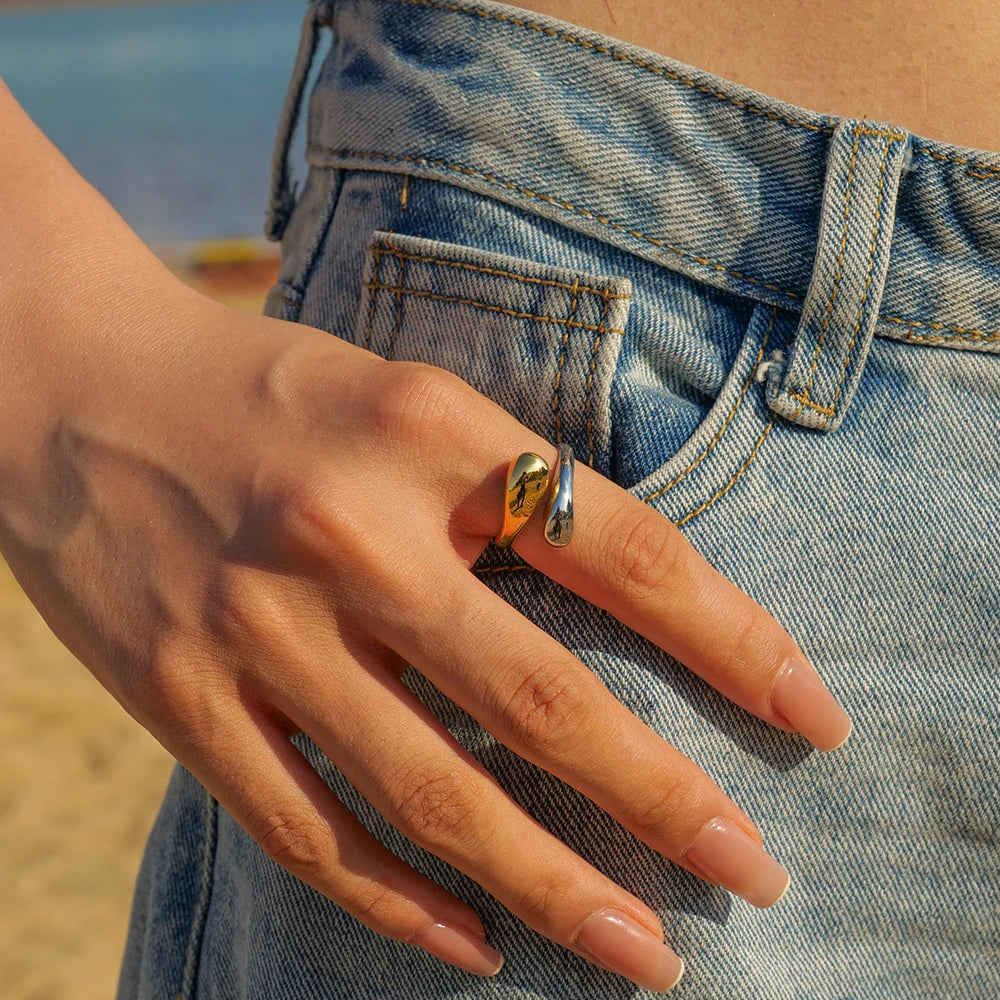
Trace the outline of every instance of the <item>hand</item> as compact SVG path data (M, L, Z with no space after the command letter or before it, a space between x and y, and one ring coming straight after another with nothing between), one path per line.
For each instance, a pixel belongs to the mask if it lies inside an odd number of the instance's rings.
M79 352L72 366L46 373L49 409L36 418L35 446L0 472L0 545L27 592L54 630L130 713L194 774L273 859L377 931L486 976L500 965L473 910L388 852L335 797L288 739L304 731L400 832L476 880L534 929L570 949L651 989L669 989L682 970L652 910L584 861L519 808L399 679L410 663L512 750L582 791L656 851L762 906L777 901L788 876L763 850L755 826L700 769L627 711L582 663L483 585L469 570L498 528L508 458L525 450L551 456L554 448L457 378L427 365L387 362L316 329L233 312L161 276L120 315L117 346ZM539 516L514 544L530 564L660 645L738 704L777 727L799 730L824 750L845 739L850 725L789 636L763 610L706 564L668 520L584 465L577 468L576 507L585 512L570 546L556 551L543 541Z

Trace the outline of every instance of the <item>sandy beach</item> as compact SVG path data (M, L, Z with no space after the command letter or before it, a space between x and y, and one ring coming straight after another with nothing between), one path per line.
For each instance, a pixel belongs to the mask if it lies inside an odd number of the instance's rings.
M0 558L0 746L4 760L0 785L0 816L5 834L0 860L0 882L4 887L0 909L0 993L11 1000L107 1000L114 997L134 882L146 838L172 768L172 759L116 702L50 632ZM169 264L188 282L234 306L258 312L278 267L273 248L255 253L256 241L228 241L194 248L185 256L171 250Z
M6 842L0 856L0 874L5 890L0 908L0 979L10 1000L105 1000L113 996L124 940L131 891L144 842L169 775L171 761L165 751L129 717L86 670L54 638L21 591L4 562L0 561L0 687L5 692L0 711L0 740L4 761L0 803Z

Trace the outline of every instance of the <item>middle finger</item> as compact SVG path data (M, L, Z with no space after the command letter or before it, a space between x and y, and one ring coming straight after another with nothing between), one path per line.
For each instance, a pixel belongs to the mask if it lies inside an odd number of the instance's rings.
M788 873L763 850L755 825L698 766L660 737L616 699L592 671L544 631L530 622L460 566L439 566L433 607L396 603L388 616L383 609L371 626L380 640L410 662L445 694L516 753L578 789L653 848L703 878L722 885L759 907L773 904L787 889Z

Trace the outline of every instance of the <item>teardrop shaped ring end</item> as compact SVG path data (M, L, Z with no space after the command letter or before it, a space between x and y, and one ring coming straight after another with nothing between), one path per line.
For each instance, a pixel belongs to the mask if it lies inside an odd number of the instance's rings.
M550 544L557 547L563 547L571 542L574 526L573 491L574 469L574 455L571 445L561 444L559 450L559 462L557 474L554 479L546 512L545 537Z

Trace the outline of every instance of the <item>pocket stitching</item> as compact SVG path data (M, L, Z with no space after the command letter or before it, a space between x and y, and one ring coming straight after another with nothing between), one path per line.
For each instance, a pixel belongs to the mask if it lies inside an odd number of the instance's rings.
M341 150L310 144L306 154L317 153L341 161L352 158L384 160L388 162L410 162L430 168L445 168L481 178L491 184L500 185L521 194L535 198L571 214L577 214L640 240L671 252L702 267L727 274L738 281L767 289L794 301L797 305L804 298L801 294L787 290L736 270L684 248L675 246L660 238L645 234L626 223L617 223L599 213L563 200L559 197L538 192L511 181L459 164L451 164L435 158L406 154L391 154L368 151ZM326 161L318 162L326 166Z
M447 296L419 289L403 288L386 284L376 284L372 281L366 287L401 295L413 295L472 307L491 312L498 312L516 318L533 320L601 333L614 333L624 337L625 332L623 328L604 326L573 321L560 317L515 311L489 303L457 296ZM618 295L608 297L621 299L626 297Z
M594 375L596 370L597 358L600 342L606 329L605 325L610 304L610 299L606 293L601 319L592 345L589 372L586 384L585 409L588 444L588 465L593 469L594 461L594 452L592 410L592 392Z
M633 293L612 293L609 287L597 288L580 284L576 279L573 284L467 262L411 253L396 246L386 236L370 245L375 264L371 278L367 285L371 300L366 326L365 346L370 349L371 331L374 312L374 302L377 291L391 291L397 298L397 304L402 295L415 295L431 299L500 313L521 319L527 319L564 325L567 331L571 328L588 330L600 335L608 331L624 337L625 329L616 327L607 327L605 320L611 301L630 301ZM578 322L573 319L576 309L572 311L570 318L520 312L497 305L459 296L448 296L428 290L402 287L402 272L395 286L379 281L381 257L388 251L399 260L401 273L406 260L485 273L524 282L558 288L577 293L582 290L604 299L604 312L601 323L597 325Z
M373 320L377 296L376 290L379 285L379 277L381 265L381 247L377 244L372 247L374 258L374 268L371 281L369 285L369 309L366 323L364 341L364 348L370 350Z
M556 447L559 448L562 444L562 424L559 395L562 378L562 374L566 358L570 331L570 325L575 319L578 303L579 282L575 280L572 288L573 296L569 314L561 342L561 348L553 383L553 392L552 403L556 435Z
M393 360L397 337L401 326L403 287L404 283L405 261L400 259L398 268L396 290L395 289L396 309L394 323L385 357L389 360Z
M742 465L726 484L721 488L710 498L676 522L678 527L682 526L712 505L717 500L724 496L742 476L753 462L761 445L770 432L777 418L778 413L772 413L771 417L755 443L750 453Z
M439 265L459 269L470 270L513 279L518 281L563 289L569 291L577 290L615 299L625 300L633 298L631 293L612 293L606 288L597 288L585 285L580 285L578 279L571 284L553 279L548 279L503 269L474 264L469 262L416 254L395 246L387 236L382 241L374 243L372 248L377 254L388 249L398 258Z

